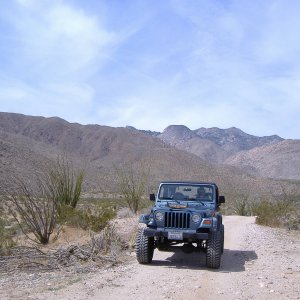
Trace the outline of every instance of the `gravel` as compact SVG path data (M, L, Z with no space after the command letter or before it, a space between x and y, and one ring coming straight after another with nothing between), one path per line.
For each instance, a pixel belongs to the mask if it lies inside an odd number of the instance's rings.
M122 264L114 265L91 266L82 264L50 271L27 271L22 270L11 273L0 273L0 299L70 299L74 300L85 299L141 299L220 299L225 300L230 299L300 299L300 232L266 227L255 225L255 217L225 216L224 220L225 226L225 247L220 270L207 269L205 265L205 253L197 253L185 254L181 250L174 253L155 251L152 265L139 265L136 261L134 252L124 253Z

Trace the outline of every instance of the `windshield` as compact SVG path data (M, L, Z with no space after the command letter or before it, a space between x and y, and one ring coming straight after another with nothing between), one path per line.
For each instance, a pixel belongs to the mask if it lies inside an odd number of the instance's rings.
M198 200L202 202L213 202L213 190L214 190L212 185L202 184L179 184L172 183L170 184L161 184L158 197L161 200L177 200L188 201L192 200L196 201Z

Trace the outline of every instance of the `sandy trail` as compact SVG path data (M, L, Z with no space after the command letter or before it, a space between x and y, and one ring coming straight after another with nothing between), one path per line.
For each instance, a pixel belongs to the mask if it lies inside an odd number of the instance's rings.
M187 255L180 250L173 252L162 252L155 250L152 265L139 265L134 258L131 263L108 270L101 270L95 275L61 290L37 295L36 299L152 299L273 299L276 295L277 299L299 299L300 292L299 288L300 284L299 235L295 236L291 235L288 250L289 255L284 256L280 254L282 247L275 240L280 238L280 234L286 235L284 230L277 230L256 225L254 217L226 216L224 220L225 228L225 247L220 270L212 270L205 267L205 254L196 252Z
M186 254L179 249L174 252L162 252L155 250L152 265L141 265L137 263L134 251L129 262L107 269L100 269L95 273L90 273L75 275L69 274L68 281L64 276L59 283L59 279L66 271L46 274L43 278L48 279L54 276L56 281L48 281L38 280L39 284L35 284L34 280L39 278L39 274L31 274L21 273L6 279L0 277L1 286L0 299L37 299L87 300L116 299L140 299L144 300L151 299L199 300L204 299L278 299L300 299L300 232L293 232L283 229L276 229L255 225L255 217L224 216L225 232L225 247L220 269L214 270L206 268L205 259L205 253L197 252ZM25 281L19 280L14 282L15 276L23 276Z

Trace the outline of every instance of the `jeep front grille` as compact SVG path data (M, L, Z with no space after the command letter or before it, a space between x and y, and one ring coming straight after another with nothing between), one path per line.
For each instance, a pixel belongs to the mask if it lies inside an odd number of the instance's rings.
M190 213L178 212L165 212L165 228L171 228L186 229L190 228Z

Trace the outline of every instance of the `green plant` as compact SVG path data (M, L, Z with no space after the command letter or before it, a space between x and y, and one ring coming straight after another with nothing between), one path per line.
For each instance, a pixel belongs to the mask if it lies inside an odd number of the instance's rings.
M83 209L94 209L92 208L99 209L112 208L116 210L118 210L122 208L127 207L127 203L126 203L125 199L121 198L117 197L119 198L81 198L78 203L78 207L82 208Z
M102 208L94 209L92 213L90 209L86 210L75 209L67 205L62 205L60 211L58 218L58 223L81 228L85 230L91 230L97 232L103 229L108 223L112 219L116 216L115 210L111 207Z
M76 169L70 160L69 160L64 157L59 157L56 162L56 163L49 173L49 178L55 194L57 198L57 202L61 205L68 205L75 208L79 200L81 192L82 185L84 177L84 169Z
M39 242L43 244L47 244L56 224L57 215L62 206L70 206L75 208L79 199L81 192L81 188L84 176L84 171L75 169L70 161L64 157L59 157L54 165L45 171L41 170L39 173L33 174L31 180L25 180L15 177L11 179L15 181L16 190L6 192L6 198L10 204L10 211L19 225L23 233L30 239ZM32 239L29 235L31 231L37 240Z
M120 167L115 167L115 172L118 183L119 188L119 192L124 199L125 199L128 206L131 211L136 214L141 207L142 203L142 197L148 184L150 173L150 167L140 162L129 162Z
M240 201L235 202L234 210L237 215L246 216L248 213L248 208L247 199L245 198L241 198Z
M238 215L245 216L250 215L251 213L250 206L251 208L251 202L249 196L244 194L237 194L231 196L230 208L231 212Z
M264 200L254 203L251 208L252 214L258 216L256 221L258 224L270 226L274 227L278 227L286 225L291 217L295 212L294 201L278 200L274 200L272 201L268 200Z
M8 192L6 198L10 204L10 212L20 227L25 236L31 240L36 241L29 237L28 232L32 232L39 243L47 244L50 236L53 232L56 223L57 207L57 199L53 187L47 177L35 177L35 187L33 188L29 182L25 182L19 178L15 178L15 181L18 188L12 192Z
M2 218L0 218L0 253L5 253L16 244L13 240L12 238L14 234L12 229L7 222L7 221Z

